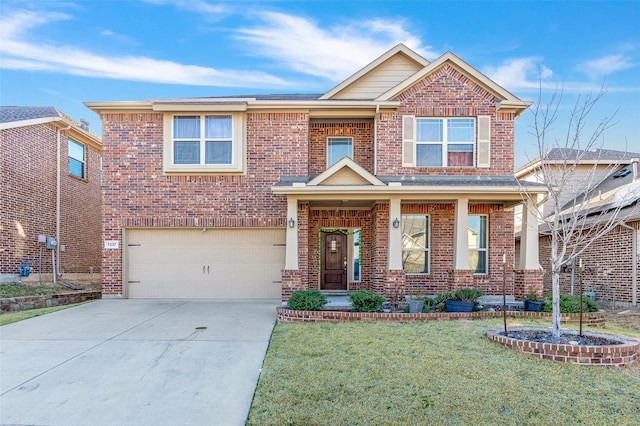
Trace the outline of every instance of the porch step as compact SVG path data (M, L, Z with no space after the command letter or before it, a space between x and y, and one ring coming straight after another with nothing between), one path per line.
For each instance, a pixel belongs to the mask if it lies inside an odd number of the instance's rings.
M335 309L344 308L351 309L351 304L346 294L324 294L327 298L328 302L323 308L328 309Z

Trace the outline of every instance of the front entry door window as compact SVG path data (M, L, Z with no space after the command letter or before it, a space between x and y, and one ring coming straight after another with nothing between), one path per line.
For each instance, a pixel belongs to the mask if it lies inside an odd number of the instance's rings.
M321 290L347 290L347 258L348 254L347 245L347 235L339 231L322 234L321 272Z

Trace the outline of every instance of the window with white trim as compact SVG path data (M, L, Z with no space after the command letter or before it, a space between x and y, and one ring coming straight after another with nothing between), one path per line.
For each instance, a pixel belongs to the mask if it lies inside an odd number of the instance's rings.
M490 116L444 118L436 117L425 117L403 116L403 166L408 167L489 167L490 120Z
M407 274L429 274L429 216L421 215L402 215L402 254L403 268Z
M331 166L340 160L345 157L353 158L353 139L350 137L327 137L327 167Z
M475 274L487 274L487 215L468 215L468 236L469 258L469 267L473 270Z
M234 113L228 114L191 114L169 115L165 116L164 132L165 136L163 153L164 157L164 169L168 172L243 172L243 122L241 114Z
M86 150L84 145L74 140L69 138L68 141L68 170L69 174L77 177L83 179L85 178L85 154Z

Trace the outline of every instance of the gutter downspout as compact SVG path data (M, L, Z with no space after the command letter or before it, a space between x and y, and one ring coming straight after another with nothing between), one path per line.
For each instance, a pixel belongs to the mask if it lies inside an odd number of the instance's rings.
M377 176L377 127L379 111L379 104L376 104L376 112L374 118L374 135L373 133L374 139L374 157L373 172L374 176Z
M638 248L637 246L638 238L638 231L634 228L623 223L619 224L625 228L631 230L632 242L632 301L632 306L637 306L638 286L638 275L637 262L638 256L637 252Z
M61 268L60 247L60 227L61 213L60 215L61 207L61 132L69 130L72 126L68 124L67 128L57 129L57 159L56 182L56 246L54 250L58 259L55 270L53 271L53 280L54 284L57 283L57 276Z

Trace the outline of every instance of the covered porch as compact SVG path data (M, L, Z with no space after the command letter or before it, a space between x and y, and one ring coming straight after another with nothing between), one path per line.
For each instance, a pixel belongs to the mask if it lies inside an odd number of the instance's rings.
M525 229L526 237L518 258L514 259L513 216L512 207L522 203L522 190L515 178L439 177L375 177L346 157L319 176L284 180L272 188L274 193L285 195L287 199L286 262L282 275L282 300L286 301L295 290L317 289L328 294L345 294L352 290L367 289L382 295L389 300L409 294L435 294L459 287L475 287L490 294L501 294L504 272L507 277L507 292L518 299L530 292L542 293L542 270L538 262L537 229ZM533 210L524 209L527 215Z

